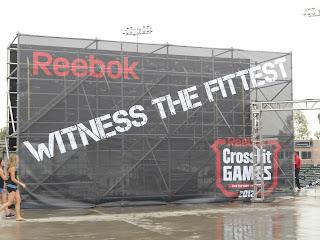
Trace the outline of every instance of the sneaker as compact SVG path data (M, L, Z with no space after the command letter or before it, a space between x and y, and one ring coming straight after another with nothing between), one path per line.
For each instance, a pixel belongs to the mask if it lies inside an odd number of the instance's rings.
M10 213L8 214L10 215L6 215L6 218L11 218L15 216L14 214Z

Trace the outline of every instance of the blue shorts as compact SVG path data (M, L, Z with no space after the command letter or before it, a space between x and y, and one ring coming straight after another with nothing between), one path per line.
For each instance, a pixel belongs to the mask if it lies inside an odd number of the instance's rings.
M2 192L3 188L0 188L0 194L2 194Z

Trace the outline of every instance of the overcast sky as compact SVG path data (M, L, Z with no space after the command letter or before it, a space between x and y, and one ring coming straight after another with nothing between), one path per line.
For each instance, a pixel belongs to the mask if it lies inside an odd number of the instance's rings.
M303 17L304 9L312 7L320 10L320 0L293 1L289 0L270 0L266 1L252 0L244 0L176 1L171 0L153 1L131 1L127 0L117 1L105 1L93 0L89 1L77 0L62 0L49 1L31 0L27 1L21 0L12 1L2 0L0 4L0 21L1 25L0 54L0 126L5 126L6 118L6 67L7 57L6 49L18 32L26 34L80 38L98 38L104 40L127 41L136 41L136 37L121 34L120 29L124 27L150 25L154 30L152 35L141 35L138 42L151 43L167 43L179 45L195 46L215 48L231 48L279 52L293 52L293 99L320 99L320 36L319 32L320 24L320 17ZM313 132L320 129L317 115L320 111L305 111L309 124L310 136L313 137Z

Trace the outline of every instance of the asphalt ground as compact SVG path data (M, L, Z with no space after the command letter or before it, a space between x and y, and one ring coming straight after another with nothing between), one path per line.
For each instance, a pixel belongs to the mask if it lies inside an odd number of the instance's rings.
M236 202L220 203L172 205L127 207L119 207L84 209L28 209L22 210L22 217L26 218L27 222L17 222L13 219L5 219L2 211L0 221L0 239L14 240L18 239L29 240L70 239L70 240L89 239L124 240L138 239L140 240L149 239L157 240L164 239L190 240L195 239L219 239L257 239L261 240L266 239L320 239L320 187L298 190L294 197L283 197L267 203Z

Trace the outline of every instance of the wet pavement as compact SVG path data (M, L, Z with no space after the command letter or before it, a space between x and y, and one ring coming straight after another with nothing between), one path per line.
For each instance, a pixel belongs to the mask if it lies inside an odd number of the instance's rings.
M72 240L79 239L95 239L118 240L137 239L141 240L148 239L158 240L163 239L175 239L180 240L205 239L228 239L260 239L320 239L320 186L309 189L303 189L296 193L294 197L284 197L276 199L269 203L254 203L242 202L195 204L127 207L118 207L87 209L32 210L28 209L22 211L22 216L29 220L25 222L17 222L13 219L0 218L0 239L17 240L15 239L31 240L68 239Z

